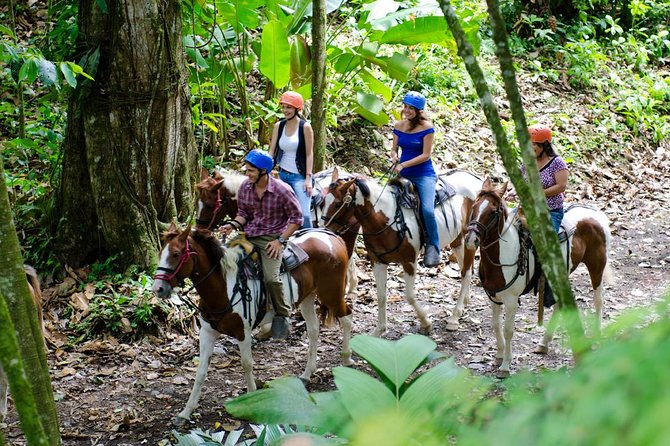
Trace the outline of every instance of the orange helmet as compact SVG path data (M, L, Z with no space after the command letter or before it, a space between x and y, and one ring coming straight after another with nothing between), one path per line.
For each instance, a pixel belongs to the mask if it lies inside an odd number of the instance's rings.
M532 142L537 143L551 142L552 138L552 134L551 130L548 126L541 124L536 124L529 127L528 129Z
M283 93L279 101L279 105L285 104L293 107L298 110L302 110L304 103L303 97L299 93L292 91L288 91Z

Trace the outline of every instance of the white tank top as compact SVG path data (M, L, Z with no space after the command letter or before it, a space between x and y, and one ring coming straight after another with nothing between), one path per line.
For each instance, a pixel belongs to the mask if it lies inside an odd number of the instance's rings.
M286 128L284 128L279 140L279 147L283 150L283 155L280 164L281 168L292 173L298 173L299 171L296 162L296 157L299 144L299 126L292 136L286 136Z

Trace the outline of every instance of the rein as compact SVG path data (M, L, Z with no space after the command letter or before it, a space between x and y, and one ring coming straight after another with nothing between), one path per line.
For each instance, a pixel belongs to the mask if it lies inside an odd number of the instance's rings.
M196 219L196 224L202 225L207 224L206 229L210 230L215 220L223 205L223 201L221 197L221 191L220 187L217 191L217 198L215 206L212 215L211 220L209 221L201 219Z

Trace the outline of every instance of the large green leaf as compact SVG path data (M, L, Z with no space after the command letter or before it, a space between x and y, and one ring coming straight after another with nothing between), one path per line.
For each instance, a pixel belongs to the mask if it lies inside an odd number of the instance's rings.
M310 82L311 78L311 54L309 45L303 36L297 35L291 43L290 52L291 83L294 90L305 84Z
M333 369L334 382L339 390L344 406L354 420L359 421L363 420L371 414L373 414L392 409L397 407L398 402L390 390L379 381L360 371L351 368L343 367L337 367Z
M372 367L382 374L395 386L396 390L400 388L408 377L418 368L436 347L436 343L427 337L419 335L408 335L397 341L390 341L370 336L360 335L352 338L351 345L355 352L369 362Z
M47 86L51 86L53 85L58 86L58 79L57 70L55 64L52 62L43 58L37 58L36 62L38 66L40 80Z
M237 33L242 32L241 26L247 29L257 29L260 25L258 8L265 5L265 0L236 0L232 1L217 1L217 7L218 13L224 20L216 19L220 24L227 23L231 25Z
M383 35L381 39L381 43L408 45L414 45L424 43L438 43L443 42L451 38L450 34L447 29L446 20L441 16L428 16L406 21L387 30Z
M392 97L392 89L386 84L382 82L376 77L370 73L367 69L362 69L359 73L360 77L370 89L374 93L383 97L386 102L390 101Z
M319 409L319 418L315 421L316 431L323 434L328 433L333 433L345 437L349 437L349 430L353 424L351 416L347 411L339 391L323 392L312 393L311 395Z
M440 391L444 386L445 382L451 380L464 371L457 366L452 358L431 368L413 381L407 388L401 398L401 407L408 413L416 413L433 406L433 401L438 402L449 396Z
M334 68L336 72L341 73L347 73L357 69L358 65L363 61L360 55L349 53L342 53L337 59L334 64Z
M286 377L271 381L268 388L245 394L225 404L226 410L233 416L265 424L279 424L284 423L311 426L318 415L318 409L300 380L294 377Z
M262 45L259 69L274 85L278 89L283 88L288 82L290 78L290 48L286 31L281 23L277 20L272 20L264 26L262 34Z
M357 101L358 105L356 106L354 111L369 121L376 125L386 125L389 121L389 117L383 111L383 102L375 95L361 92L357 92Z
M34 58L26 58L19 71L19 80L27 83L32 84L36 79L38 75L38 66Z

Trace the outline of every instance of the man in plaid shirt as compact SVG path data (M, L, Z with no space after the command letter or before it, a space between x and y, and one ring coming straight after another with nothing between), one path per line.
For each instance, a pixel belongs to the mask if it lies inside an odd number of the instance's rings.
M226 236L234 229L244 229L247 238L260 252L265 285L276 313L272 322L272 337L276 339L285 339L289 332L289 318L291 309L285 298L283 287L279 274L282 261L282 253L288 239L303 223L302 211L294 192L289 185L269 175L274 166L274 160L266 153L259 150L251 150L245 158L246 174L247 179L241 184L238 195L238 212L236 217L220 229Z

